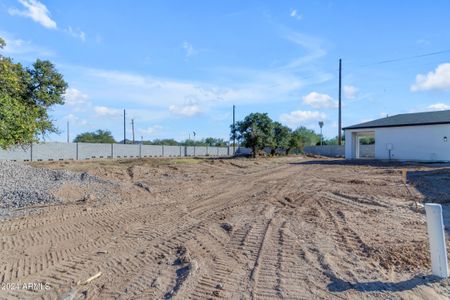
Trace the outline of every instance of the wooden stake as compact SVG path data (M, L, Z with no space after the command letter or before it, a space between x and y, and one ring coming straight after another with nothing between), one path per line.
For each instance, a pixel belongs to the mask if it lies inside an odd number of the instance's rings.
M98 278L102 275L102 272L98 272L98 273L92 276L86 280L83 283L79 283L79 285L82 284L80 285L85 285L90 283L92 281Z

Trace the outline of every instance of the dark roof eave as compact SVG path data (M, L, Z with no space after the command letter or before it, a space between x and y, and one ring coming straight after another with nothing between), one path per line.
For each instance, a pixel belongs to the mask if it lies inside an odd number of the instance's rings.
M362 126L354 127L350 126L348 127L342 128L342 130L361 129L370 129L379 128L398 127L405 127L416 126L435 125L450 124L450 121L445 121L447 122L431 122L423 123L395 124L390 125L372 126Z

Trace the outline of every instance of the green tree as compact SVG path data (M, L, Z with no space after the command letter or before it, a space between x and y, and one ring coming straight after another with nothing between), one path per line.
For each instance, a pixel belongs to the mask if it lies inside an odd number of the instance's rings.
M368 145L375 144L375 138L372 136L365 136L367 137L363 137L360 139L360 143L364 145Z
M98 130L94 132L88 132L82 133L76 136L74 140L74 142L85 143L116 143L116 142L111 133L109 130Z
M152 141L145 141L144 144L147 145L166 145L175 146L179 144L176 140L172 139L156 139Z
M290 145L291 149L294 148L300 148L302 151L305 146L307 146L316 145L320 140L320 135L316 134L314 131L302 126L293 131L291 136Z
M283 149L287 150L287 147L288 149L290 143L292 130L289 127L285 126L278 122L273 122L273 138L271 148L271 154L275 156L276 149Z
M271 119L267 113L252 113L245 117L243 121L237 122L235 129L231 124L232 138L234 134L244 147L248 147L252 149L253 157L256 157L257 153L265 147L269 145L273 145L274 132L273 131L273 123Z
M224 139L218 138L209 137L205 139L204 142L206 145L211 146L222 147L227 145L227 143L223 140Z
M62 75L58 73L54 66L51 62L38 60L29 68L25 68L19 63L14 63L12 59L1 55L0 56L0 147L5 149L14 145L25 145L37 140L40 135L44 136L49 133L58 131L48 116L48 109L54 105L59 104L64 104L64 100L63 95L67 87L67 83L63 79ZM0 49L5 46L4 40L0 38Z

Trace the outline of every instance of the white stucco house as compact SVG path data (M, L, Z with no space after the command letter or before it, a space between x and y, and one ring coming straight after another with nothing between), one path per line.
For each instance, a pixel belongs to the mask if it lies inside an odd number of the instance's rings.
M443 111L401 114L387 117L371 121L350 126L343 128L345 132L345 155L346 159L356 159L360 158L360 141L361 137L373 136L375 138L374 155L374 159L384 159L416 161L450 161L450 110Z

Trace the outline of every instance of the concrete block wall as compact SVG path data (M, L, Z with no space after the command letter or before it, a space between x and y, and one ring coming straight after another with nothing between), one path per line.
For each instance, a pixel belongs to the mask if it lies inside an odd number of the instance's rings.
M140 152L140 145L135 144L131 145L132 144L113 144L113 158L135 158L140 157L141 153Z
M325 156L330 157L344 157L345 153L344 145L338 146L340 145L324 145L322 146L310 146L304 147L304 152L309 154L313 154Z
M85 143L78 143L78 145L74 144L76 148L78 148L77 154L78 152L78 154L76 159L83 160L87 159L106 158L112 158L113 152L113 145L111 144L107 144Z
M37 161L44 160L76 160L76 144L72 143L43 143L41 144L33 144L32 152L33 160Z
M163 152L162 147L161 145L142 145L141 148L141 156L144 157L158 157L163 156Z
M226 147L219 147L218 152L218 156L232 156L233 154L233 150L230 146L230 148Z
M308 146L304 148L304 153L315 154L330 157L345 157L345 145L338 146L340 145L324 145L322 146ZM371 145L360 145L360 157L365 158L375 158L375 145L373 144Z
M180 152L184 152L179 150L182 148L184 147L176 146L168 146L164 145L163 147L162 145L163 155L165 157L175 157L180 156Z
M21 161L29 161L32 159L31 154L31 148L27 147L23 149L20 147L16 147L8 150L4 150L0 148L0 159L6 160Z
M195 156L198 149L195 149L199 147L190 146L186 146L185 149L185 156Z
M183 146L144 145L134 144L108 144L86 143L60 143L53 142L47 143L34 144L24 149L18 147L7 150L0 150L0 160L32 161L65 160L80 160L105 158L128 158L151 157L173 157L196 156L229 156L233 154L229 147Z

